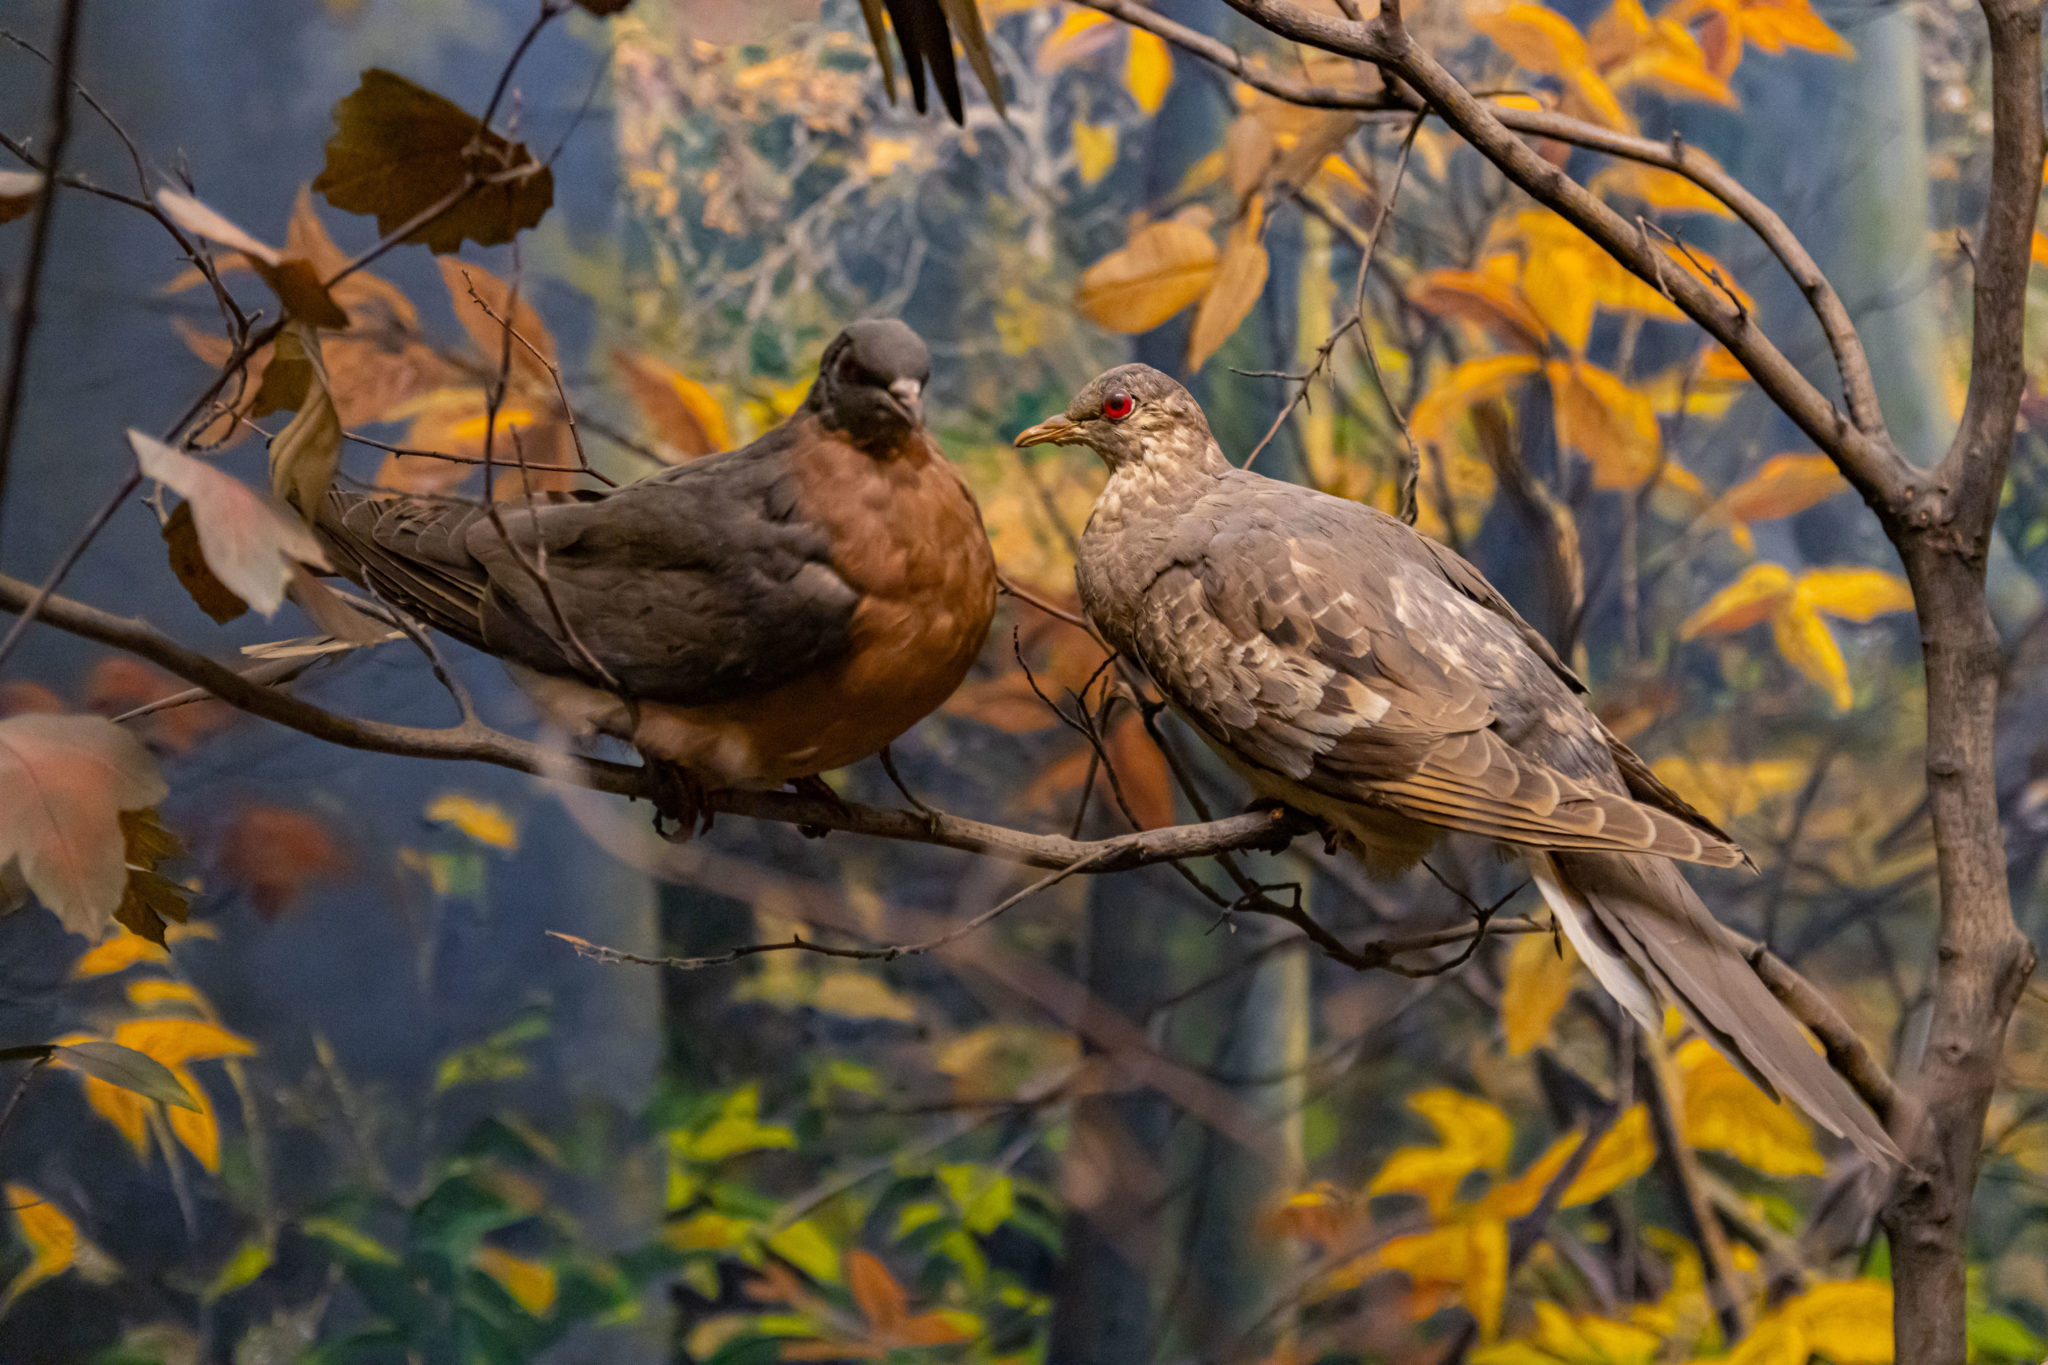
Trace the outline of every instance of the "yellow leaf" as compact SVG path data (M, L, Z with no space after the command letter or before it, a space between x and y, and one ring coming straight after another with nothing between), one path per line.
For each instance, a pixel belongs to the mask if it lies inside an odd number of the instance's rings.
M9 1207L14 1211L17 1228L30 1253L30 1261L8 1286L0 1303L10 1303L35 1284L67 1271L77 1259L81 1240L76 1226L70 1218L40 1194L26 1185L10 1182L3 1187Z
M920 145L909 139L871 136L865 145L863 159L863 169L872 180L885 178L899 167L909 164L918 159Z
M1431 1290L1456 1289L1478 1324L1483 1340L1490 1341L1497 1334L1507 1271L1507 1226L1498 1219L1485 1218L1467 1222L1455 1222L1416 1234L1393 1238L1357 1266L1360 1271L1391 1270L1408 1275L1423 1316L1435 1310L1440 1297Z
M816 992L810 1002L816 1009L846 1017L891 1019L902 1022L913 1022L917 1016L916 1006L910 999L894 991L878 977L856 969L827 972L820 978Z
M1715 822L1723 824L1755 811L1766 799L1794 791L1805 781L1810 770L1805 763L1791 759L1762 760L1745 764L1667 755L1652 766L1655 776Z
M125 1020L115 1028L113 1042L143 1053L168 1066L175 1067L187 1062L234 1056L253 1055L257 1049L249 1040L217 1024L202 1020L166 1018Z
M115 973L142 962L167 962L170 956L165 948L123 928L80 956L72 966L71 976L75 979Z
M1638 1104L1621 1116L1595 1146L1579 1174L1562 1194L1561 1207L1574 1207L1592 1202L1647 1171L1654 1162L1656 1153L1648 1112Z
M1747 523L1792 516L1850 488L1829 456L1818 454L1779 454L1765 461L1754 474L1729 490L1720 501L1720 509L1735 520Z
M1772 616L1794 593L1791 573L1781 565L1769 562L1759 562L1748 567L1736 581L1719 591L1685 620L1680 627L1680 638L1685 640L1743 630Z
M1799 1323L1813 1352L1826 1358L1833 1365L1890 1365L1894 1358L1893 1321L1893 1290L1882 1280L1863 1278L1820 1284L1783 1304L1781 1314Z
M1632 133L1635 125L1623 109L1605 79L1591 65L1581 64L1562 73L1567 83L1566 111L1610 128Z
M1684 1138L1693 1147L1724 1152L1763 1174L1781 1177L1824 1174L1825 1166L1804 1120L1789 1105L1772 1099L1705 1040L1696 1038L1681 1046L1673 1061L1681 1079Z
M1084 57L1107 41L1111 35L1106 30L1085 42L1079 41L1086 34L1110 23L1108 15L1089 9L1077 9L1068 14L1041 45L1037 59L1038 70L1042 73L1051 73Z
M166 1004L180 1004L198 1007L204 1004L203 998L195 988L184 982L159 979L143 979L130 983L127 993L131 1002L142 1007Z
M1199 370L1236 329L1255 306L1265 286L1269 268L1268 254L1260 239L1264 216L1263 195L1253 194L1230 233L1213 281L1203 298L1190 331L1188 366L1191 371Z
M1129 333L1148 332L1203 296L1217 272L1218 251L1208 232L1180 219L1149 224L1135 232L1125 246L1098 260L1082 274L1076 294L1076 306L1093 321L1110 331Z
M1657 209L1677 213L1706 213L1733 219L1734 213L1722 201L1680 173L1632 161L1623 161L1596 174L1588 185L1597 194L1607 194L1636 200Z
M1739 100L1729 85L1698 59L1670 50L1651 50L1636 55L1605 72L1609 85L1616 90L1646 88L1671 97L1697 99L1731 108L1739 107ZM1724 207L1708 210L1729 215Z
M168 1069L197 1103L193 1109L167 1107L163 1110L172 1132L207 1172L216 1174L219 1169L220 1139L217 1117L207 1092L184 1066L172 1065Z
M1521 66L1535 73L1561 76L1588 65L1588 48L1585 40L1565 16L1541 4L1518 2L1484 7L1469 15L1473 27L1489 38Z
M1092 186L1101 181L1115 163L1117 155L1117 131L1114 124L1094 124L1076 121L1072 129L1073 150L1078 174L1083 186Z
M1526 354L1507 354L1462 362L1445 375L1420 399L1411 415L1410 428L1417 441L1447 441L1450 421L1470 406L1500 397L1516 388L1542 365L1537 356Z
M1781 656L1798 671L1827 691L1836 709L1845 712L1853 704L1853 693L1845 660L1838 643L1819 614L1803 595L1796 594L1788 601L1781 603L1771 616L1773 640Z
M1555 1303L1539 1299L1532 1304L1537 1323L1528 1340L1505 1342L1475 1351L1470 1358L1472 1365L1652 1365L1663 1342L1658 1334L1643 1328L1590 1315L1574 1316Z
M475 1268L497 1281L510 1297L532 1317L545 1317L557 1299L558 1275L552 1267L516 1256L497 1247L480 1245L471 1259Z
M1151 32L1135 28L1130 31L1125 71L1125 84L1141 111L1149 116L1158 113L1173 79L1173 67L1171 53L1165 41Z
M1878 569L1855 567L1831 567L1812 570L1801 575L1797 584L1797 594L1809 606L1834 616L1858 622L1867 622L1879 615L1914 610L1914 600L1910 584L1898 576Z
M1554 941L1548 934L1532 933L1519 936L1510 952L1506 980L1501 997L1500 1012L1509 1055L1517 1058L1550 1041L1554 1018L1571 994L1576 958L1568 944Z
M1546 369L1553 395L1559 442L1582 453L1593 467L1595 488L1633 490L1649 478L1658 468L1662 440L1651 400L1610 372L1579 360L1548 362Z
M662 1240L672 1248L685 1251L702 1250L724 1250L744 1244L752 1227L750 1223L738 1217L707 1211L696 1214L668 1227L663 1234Z
M1447 1088L1431 1088L1409 1096L1408 1104L1430 1122L1439 1137L1439 1146L1407 1146L1394 1151L1366 1188L1369 1195L1407 1191L1424 1196L1433 1214L1440 1216L1449 1210L1461 1181L1469 1174L1482 1169L1497 1171L1504 1167L1512 1146L1513 1128L1506 1115L1491 1102Z
M500 805L457 792L445 792L432 799L424 810L425 818L431 822L451 825L477 842L509 852L516 851L518 844L517 827Z

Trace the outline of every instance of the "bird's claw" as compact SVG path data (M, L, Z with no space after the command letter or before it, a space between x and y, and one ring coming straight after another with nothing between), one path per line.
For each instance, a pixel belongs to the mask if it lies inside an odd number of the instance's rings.
M712 829L715 813L709 803L707 790L699 776L687 767L642 753L643 763L655 785L653 825L659 836L672 843L683 843Z
M826 803L839 815L850 815L851 807L819 776L814 774L789 780L788 786L796 794ZM823 838L831 831L829 826L814 824L798 824L798 831L806 838Z

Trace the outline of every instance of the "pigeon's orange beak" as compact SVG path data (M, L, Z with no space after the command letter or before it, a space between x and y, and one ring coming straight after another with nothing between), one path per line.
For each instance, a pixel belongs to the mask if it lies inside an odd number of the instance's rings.
M1045 444L1071 445L1081 443L1080 426L1063 414L1055 414L1018 434L1014 442L1015 446L1021 448Z

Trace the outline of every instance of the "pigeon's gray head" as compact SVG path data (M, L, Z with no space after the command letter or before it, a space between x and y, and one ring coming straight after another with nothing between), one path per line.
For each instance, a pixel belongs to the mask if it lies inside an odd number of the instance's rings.
M1015 444L1020 447L1043 444L1084 445L1094 450L1112 470L1147 460L1200 468L1220 459L1204 414L1192 395L1180 384L1154 367L1133 363L1107 370L1079 391L1063 413L1046 419L1016 436Z
M931 371L930 353L922 339L908 326L897 319L871 319L853 323L836 336L823 353L818 377L807 400L825 426L845 433L854 444L880 457L896 451L910 434L922 426L922 395Z

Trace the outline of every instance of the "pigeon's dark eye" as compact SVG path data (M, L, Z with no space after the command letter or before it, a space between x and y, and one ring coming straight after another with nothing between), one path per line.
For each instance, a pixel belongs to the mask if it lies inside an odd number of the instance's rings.
M1104 398L1101 408L1102 415L1112 421L1120 421L1130 416L1136 406L1135 401L1129 393L1115 392Z

